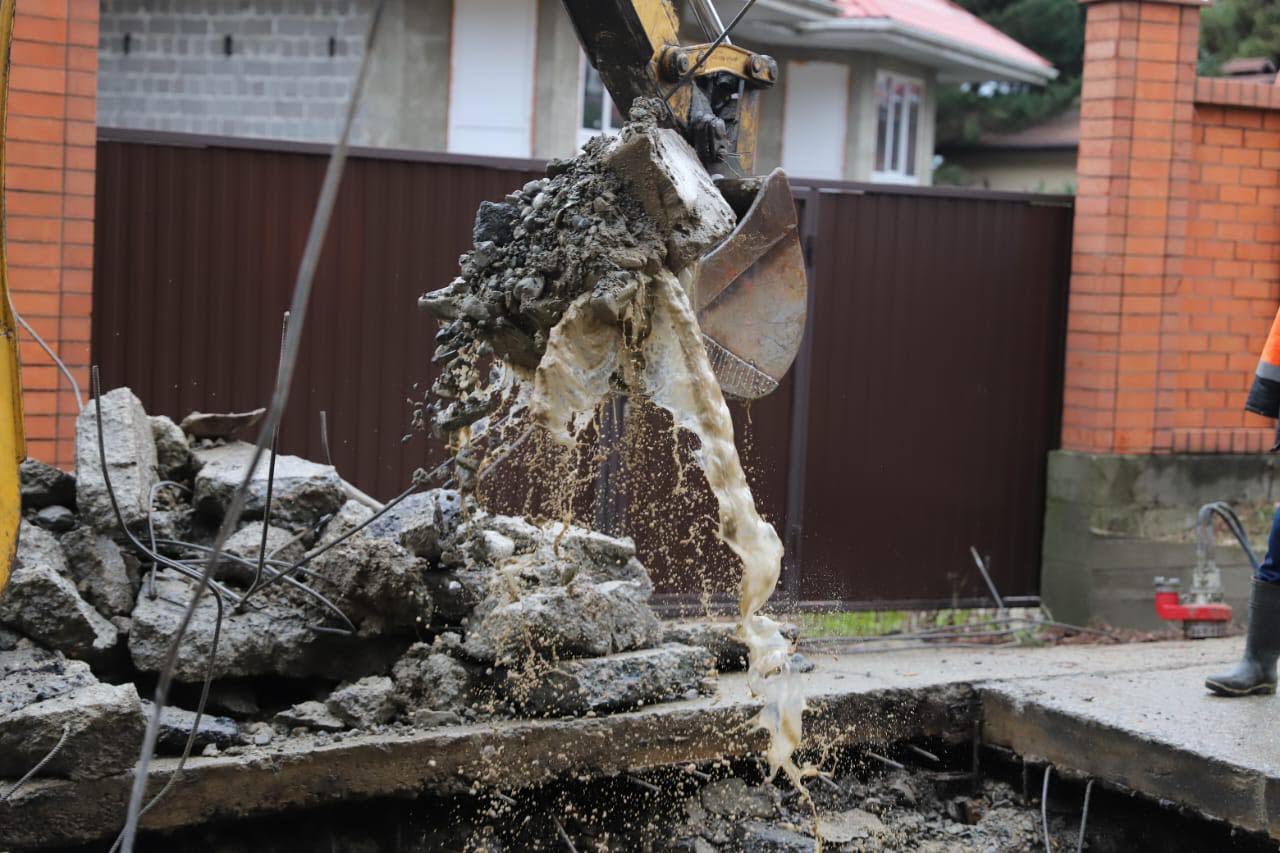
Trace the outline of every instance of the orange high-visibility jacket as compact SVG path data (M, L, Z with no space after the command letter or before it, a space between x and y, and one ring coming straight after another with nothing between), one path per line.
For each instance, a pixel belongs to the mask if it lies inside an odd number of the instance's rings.
M1246 405L1246 409L1257 414L1272 418L1280 417L1280 312L1274 321L1257 369L1254 381Z

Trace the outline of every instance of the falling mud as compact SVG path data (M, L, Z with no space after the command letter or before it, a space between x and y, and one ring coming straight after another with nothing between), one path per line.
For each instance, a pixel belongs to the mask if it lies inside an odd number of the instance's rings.
M719 536L743 565L739 586L739 634L749 649L749 684L765 704L756 722L771 734L767 757L772 774L781 769L798 785L801 774L791 757L800 742L804 698L789 669L791 645L778 624L761 613L779 579L783 549L775 529L760 516L738 454L730 412L715 378L682 276L688 279L697 256L731 231L735 217L679 135L657 127L653 107L640 101L619 140L594 140L576 161L552 163L547 181L532 182L500 206L483 206L477 217L475 250L462 257L462 275L447 287L424 296L419 304L443 322L436 359L445 370L419 411L419 420L447 436L456 456L459 483L473 486L494 461L476 448L476 437L491 428L501 434L490 455L501 458L512 451L511 423L536 425L561 448L543 446L557 459L551 481L573 488L586 432L600 429L600 412L620 395L648 401L670 413L675 426L698 439L692 455L716 501ZM572 499L562 487L556 505L563 520L572 515ZM516 446L531 440L528 430L513 434Z

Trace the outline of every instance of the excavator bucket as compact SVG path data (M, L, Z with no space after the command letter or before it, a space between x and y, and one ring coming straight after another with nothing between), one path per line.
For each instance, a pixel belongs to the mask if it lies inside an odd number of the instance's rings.
M777 168L765 178L723 179L716 184L740 217L732 234L702 257L692 290L693 300L710 360L723 391L728 395L749 401L773 392L797 356L804 332L807 309L807 285L803 253L799 238L795 205L785 173Z

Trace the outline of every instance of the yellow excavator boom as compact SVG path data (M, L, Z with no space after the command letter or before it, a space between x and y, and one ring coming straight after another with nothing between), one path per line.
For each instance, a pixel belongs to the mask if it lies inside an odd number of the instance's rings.
M16 549L21 513L19 466L25 455L23 424L22 393L16 323L10 304L8 291L4 204L0 196L0 345L0 403L5 407L0 413L0 592L5 587L10 574ZM0 0L0 57L4 58L0 70L0 188L4 187L4 148L11 49L16 0Z

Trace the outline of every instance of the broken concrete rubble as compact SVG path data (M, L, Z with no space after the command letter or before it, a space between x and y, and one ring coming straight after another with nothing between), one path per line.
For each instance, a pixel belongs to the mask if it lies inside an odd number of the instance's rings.
M85 406L76 421L76 503L81 519L103 532L119 527L107 487L108 475L124 524L131 528L144 522L149 508L151 487L156 483L157 459L156 448L150 420L141 403L128 388L117 388ZM98 442L97 411L101 406L106 469L104 473Z
M366 528L367 536L395 541L415 555L436 562L441 558L441 543L456 530L461 510L461 496L454 490L434 489L412 494L393 507Z
M306 609L274 589L255 600L256 607L236 613L228 606L222 622L213 669L213 678L276 675L298 678L319 675L337 678L359 677L388 668L404 644L386 640L364 641L312 631L323 615L319 611ZM156 598L150 597L144 584L133 613L128 645L134 666L141 672L159 672L192 590L191 584L165 569L156 576ZM203 597L180 644L175 677L179 682L200 682L205 678L217 622L217 606L211 594Z
M431 621L431 600L423 580L423 564L399 545L382 540L370 539L362 541L347 541L337 545L314 559L309 566L313 577L323 581L330 598L347 616L363 636L408 633Z
M392 674L395 684L395 699L406 712L416 708L435 710L457 710L467 705L471 693L478 679L472 669L449 655L437 652L428 644L418 643L411 647L395 665Z
M333 468L288 455L277 455L272 494L271 522L296 532L315 525L324 517L337 511L347 501L341 480ZM254 453L253 444L238 443L195 449L194 454L201 467L196 476L193 502L197 510L215 518L223 517L243 478ZM268 454L263 454L250 482L243 517L247 520L261 519L264 513L269 472Z
M214 701L196 729L195 752L212 755L258 748L293 730L334 733L401 727L429 728L516 714L603 713L691 695L708 687L705 650L659 644L662 630L648 602L653 587L632 543L560 523L534 524L523 518L490 514L450 489L416 493L356 536L322 553L321 548L370 518L371 510L347 497L334 468L283 455L278 458L266 547L273 560L297 562L310 591L275 582L236 607L250 582L250 567L225 561L216 576L226 596L220 625L215 589L204 595L179 645L174 675L180 700L190 707L196 686L211 674ZM0 746L24 736L31 742L2 773L29 769L60 734L62 722L104 740L113 729L113 747L74 771L85 776L122 771L135 757L146 714L135 684L153 685L194 588L189 576L160 565L151 584L142 579L153 571L148 550L67 509L69 528L60 539L26 522L12 579L0 602ZM102 397L108 447L143 444L156 458L145 467L109 452L108 469L132 511L126 521L145 544L155 532L157 550L198 573L216 526L253 453L246 443L191 445L169 419L148 417L127 388ZM179 755L195 725L194 712L169 706L161 714L160 754ZM525 663L554 674L546 685L515 703L499 694L517 682L497 661ZM225 545L226 553L251 561L257 558L264 528L261 519L243 521ZM87 464L78 505L103 519L104 480ZM70 478L30 466L44 502L60 488L65 501ZM252 482L249 513L264 514L266 460ZM157 488L153 505L136 497L159 477L175 477L192 488ZM96 446L96 421L81 418L80 449ZM121 685L100 684L88 665L105 666ZM281 690L295 703L285 710L272 698ZM68 764L54 763L44 775L68 773ZM128 656L108 654L126 639ZM357 632L342 636L346 617ZM342 615L321 604L321 593Z
M8 584L0 594L0 623L48 647L74 657L91 661L101 661L117 644L117 629L81 597L72 581L67 578L68 570L60 545L51 533L22 522L16 559Z
M373 515L373 510L358 501L348 499L326 524L316 546L321 547L339 539L357 529ZM362 530L359 535L365 535Z
M633 122L624 130L618 143L608 155L607 161L613 170L623 176L629 189L642 204L645 212L658 226L660 233L667 235L668 262L672 270L678 271L696 260L731 233L736 223L735 213L715 186L694 150L676 130ZM645 180L633 180L626 176L643 176Z
M455 569L442 569L426 572L423 581L432 602L431 627L439 629L462 626L486 595L492 571L482 567L464 567Z
M736 624L729 622L701 621L672 621L663 623L663 643L677 643L705 648L713 655L717 670L721 672L732 672L745 671L747 667L748 650L746 644L737 636ZM799 627L793 624L784 624L781 628L782 635L794 643L799 637Z
M646 591L635 582L614 581L598 584L584 578L572 581L569 586L528 593L513 600L504 600L502 591L496 591L478 607L469 628L463 648L468 656L483 662L515 663L530 654L548 657L596 657L653 646L661 639L661 628L655 615L648 605Z
M415 420L424 425L429 418L435 429L445 434L469 425L493 411L499 403L491 389L479 387L477 361L487 346L511 364L533 369L545 351L550 332L573 300L590 289L603 309L624 303L640 284L636 272L666 259L666 243L639 203L605 161L615 142L599 137L588 142L581 157L553 164L546 179L531 181L500 204L484 207L477 216L474 248L461 259L461 275L446 287L424 295L418 304L441 321L434 361L444 369Z

